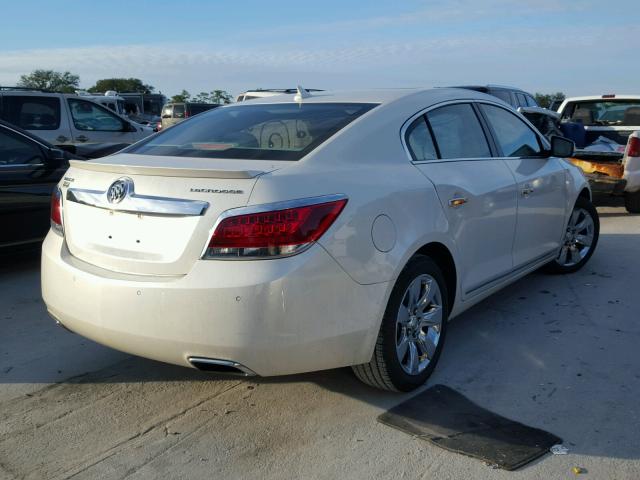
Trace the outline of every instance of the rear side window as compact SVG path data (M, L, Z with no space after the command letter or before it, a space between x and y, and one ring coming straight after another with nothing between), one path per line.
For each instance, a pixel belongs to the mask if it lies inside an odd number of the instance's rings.
M4 129L0 129L0 149L3 153L0 157L0 166L33 165L44 164L44 156L42 150L34 143L22 136Z
M457 104L443 107L431 111L427 115L441 158L446 159L477 158L491 157L490 149L483 130L474 110L470 104Z
M55 130L59 128L60 124L60 114L61 110L59 98L55 97L37 96L14 96L10 95L2 97L2 118L9 122L26 130Z
M274 160L299 160L327 139L366 112L374 108L377 104L353 103L278 103L274 104L245 104L215 108L138 143L123 151L130 153L163 156Z
M406 135L406 143L414 161L421 161L437 159L437 152L425 120L423 116L421 116L415 120L407 130Z
M527 105L527 101L522 93L516 93L517 102L519 107L526 107Z
M528 106L534 107L538 107L538 105L534 98L529 95L525 95L527 102Z
M542 150L537 136L532 129L514 114L502 108L484 104L481 107L486 115L489 122L492 127L498 144L502 151L502 155L506 157L519 157L536 156L540 154Z
M491 90L490 93L494 96L498 98L511 105L512 103L510 92L506 90Z

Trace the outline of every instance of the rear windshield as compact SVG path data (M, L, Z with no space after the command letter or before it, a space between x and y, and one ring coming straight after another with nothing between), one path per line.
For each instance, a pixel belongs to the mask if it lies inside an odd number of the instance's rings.
M139 154L166 156L244 159L282 160L298 160L307 154L328 138L376 105L357 103L321 103L311 104L281 103L219 107L192 118L130 147L124 152Z
M640 125L640 99L636 100L608 100L586 101L572 103L568 104L563 113L563 120L575 121L583 123L583 125L600 126L636 126Z

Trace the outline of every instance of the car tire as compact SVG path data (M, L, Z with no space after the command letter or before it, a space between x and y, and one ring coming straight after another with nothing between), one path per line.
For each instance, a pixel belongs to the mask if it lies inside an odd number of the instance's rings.
M635 192L625 192L624 195L625 207L628 213L640 213L640 191Z
M589 260L596 248L599 237L599 218L598 213L591 201L583 197L579 197L577 200L570 216L562 246L557 257L544 268L548 273L559 274L573 273L581 269Z
M352 367L357 378L367 384L381 389L395 391L410 391L423 385L435 367L443 347L446 331L449 311L447 285L441 270L436 263L427 256L417 255L410 260L401 273L393 289L384 314L372 357L368 363Z

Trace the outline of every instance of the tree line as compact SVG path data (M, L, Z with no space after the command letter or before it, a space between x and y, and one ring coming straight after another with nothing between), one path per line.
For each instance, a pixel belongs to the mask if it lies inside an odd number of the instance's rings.
M67 72L58 72L51 70L36 70L29 74L20 76L18 87L34 88L63 93L73 93L79 89L80 76ZM98 80L94 86L90 87L88 91L94 93L101 93L111 90L122 92L153 93L156 88L136 78L112 78ZM220 104L229 104L232 100L231 95L224 90L216 89L209 92L201 92L196 95L191 95L188 91L184 90L170 97L170 102L190 102ZM554 100L562 100L566 97L562 91L550 94L536 93L534 98L541 107L548 108Z
M22 75L17 83L17 87L40 89L60 93L75 93L79 88L80 76L67 71L59 72L51 70L38 69L28 74ZM155 87L137 78L112 78L98 80L94 85L86 90L91 93L103 93L110 90L121 92L131 92L147 94L155 93ZM185 90L171 97L170 102L193 102L223 104L229 104L232 100L231 94L223 90L215 89L210 92L202 92L194 96Z

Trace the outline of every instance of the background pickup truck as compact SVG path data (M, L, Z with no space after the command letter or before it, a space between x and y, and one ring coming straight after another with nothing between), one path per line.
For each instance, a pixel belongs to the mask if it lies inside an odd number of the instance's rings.
M640 213L640 95L630 96L603 95L597 96L566 98L559 107L560 122L559 126L564 136L573 140L576 145L575 155L569 161L580 167L588 178L595 193L616 194L624 195L626 209L631 213Z

